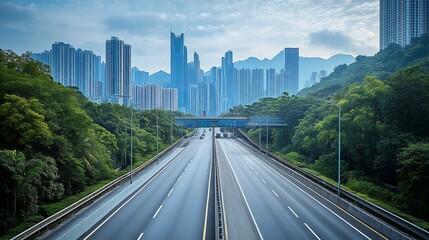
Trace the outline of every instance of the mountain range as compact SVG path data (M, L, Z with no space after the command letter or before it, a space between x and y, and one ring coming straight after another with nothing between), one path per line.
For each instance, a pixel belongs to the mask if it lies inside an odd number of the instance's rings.
M332 72L335 67L342 64L349 64L355 61L355 59L353 56L344 54L338 54L326 59L318 57L300 57L299 59L300 69L299 73L300 77L300 87L304 86L305 82L309 79L312 72L319 72L323 70L327 71L328 75ZM234 62L234 67L238 69L245 68L253 69L256 68L265 69L274 68L278 73L284 66L284 49L271 59L266 58L261 60L255 57L250 57L247 59ZM170 81L170 74L164 71L159 71L149 76L149 83L156 83L165 86L167 86Z

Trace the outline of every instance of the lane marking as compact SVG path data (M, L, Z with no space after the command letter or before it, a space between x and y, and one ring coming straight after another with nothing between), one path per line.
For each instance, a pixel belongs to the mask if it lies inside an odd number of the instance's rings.
M308 193L291 181L284 176L282 175L276 170L272 167L270 165L266 164L269 167L276 173L291 184L297 188L312 199L316 202L322 206L330 212L341 220L352 228L366 238L370 240L372 238L370 238L354 226L340 216L332 210L316 199ZM295 178L284 172L286 174L297 181L298 182L299 182L305 186L305 185ZM369 229L373 229L371 228L370 228L366 225ZM318 195L323 198L323 196ZM324 198L324 199L328 200L325 198Z
M141 233L137 239L138 240L140 240L144 234L145 233Z
M180 180L183 174L181 175L180 176L177 181L181 181Z
M295 184L282 175L276 170L277 169L283 173L296 181L311 191L318 196L326 201L331 204L339 210L343 212L350 217L370 230L381 237L382 238L386 240L388 240L388 238L387 238L380 233L375 230L340 207L314 190L307 186L303 183L288 173L284 171L271 162L267 162L262 159L261 160L261 156L257 155L252 151L247 148L244 144L238 141L237 141L241 146L249 152L253 154L257 159L268 167L270 168L280 176L303 192L317 202L336 216L348 225L365 237L365 238L370 239L369 237L362 233L362 232L342 218L330 209L328 208L324 205ZM273 167L277 168L275 170Z
M162 207L162 205L161 205L156 212L153 217L153 219L156 218L156 217L161 209Z
M187 170L187 166L184 170L185 172Z
M107 218L90 233L83 239L86 240L91 236L111 218L119 211L129 202L136 196L144 189L158 176L178 157L185 149L184 147L179 153L175 156L165 165L164 165L162 169L157 173L148 181L140 189L118 208Z
M251 168L249 169L254 170L252 166L249 167Z
M174 188L171 188L171 189L168 194L167 196L171 196L170 195L172 192Z
M305 223L304 224L310 231L318 240L321 240L315 232Z
M273 189L272 191L277 198L279 198L279 196Z
M212 170L213 160L213 154L211 154L210 166L209 175L208 187L206 201L206 206L205 217L204 224L203 235L202 239L205 240L206 238L207 227L208 219L209 201L210 197L211 181ZM211 153L213 150L213 146L211 149Z
M265 185L266 183L266 181L265 180L261 178L261 180Z
M257 223L251 210L246 197L243 191L240 183L239 182L235 172L226 153L225 152L221 143L220 142L220 146L223 152L229 166L233 173L235 179L239 187L241 193L245 201L247 207L249 211L256 228L259 236L262 240L264 239L261 233Z
M254 171L256 175L259 175L257 171Z
M293 210L289 205L288 208L298 219L299 217Z

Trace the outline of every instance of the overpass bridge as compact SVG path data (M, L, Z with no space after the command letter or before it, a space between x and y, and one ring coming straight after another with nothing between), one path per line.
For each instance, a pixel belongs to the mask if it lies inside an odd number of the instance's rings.
M194 128L217 127L229 127L233 128L248 127L282 127L287 126L285 122L282 118L275 116L266 115L264 116L253 116L248 118L242 117L210 117L206 118L190 117L179 117L175 118L175 121L178 126L184 128Z

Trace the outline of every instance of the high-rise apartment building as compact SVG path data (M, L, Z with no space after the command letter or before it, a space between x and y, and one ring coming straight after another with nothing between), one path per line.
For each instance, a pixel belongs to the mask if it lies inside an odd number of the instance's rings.
M285 79L287 88L286 90L289 94L290 95L294 95L298 93L299 89L299 48L285 48L285 69L284 67L285 73Z
M410 44L412 38L418 37L428 32L429 24L429 2L426 0L380 0L380 49L386 48L391 43L395 43L404 46Z
M58 82L65 86L76 86L75 75L75 48L69 44L66 44L62 42L55 42L52 46L50 60L51 74L54 79Z
M275 80L275 69L273 68L271 68L266 70L266 92L265 96L268 97L277 97L276 92L276 88L278 88L278 87Z
M52 43L52 49L41 53L32 53L32 58L50 66L51 72L51 76L58 82L65 86L75 86L90 100L96 102L101 102L102 90L102 86L104 81L105 71L104 64L101 60L101 57L96 55L91 51L87 50L77 49L70 45L61 42Z
M106 90L106 101L125 105L130 105L131 91L131 46L127 44L123 41L116 37L112 37L111 39L106 41L106 82L105 86Z

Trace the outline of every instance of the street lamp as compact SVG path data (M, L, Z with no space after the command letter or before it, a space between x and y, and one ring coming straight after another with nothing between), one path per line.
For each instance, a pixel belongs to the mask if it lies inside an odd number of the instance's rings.
M157 153L157 163L158 165L159 152L159 148L158 137L159 133L158 126L158 111L156 108L155 112L156 110L156 137Z
M130 126L131 136L130 153L130 184L132 184L132 173L133 157L133 132L132 125L133 109L131 102L130 100L131 111L130 116Z
M268 113L266 116L266 153L268 156L268 133L269 135L268 130Z

